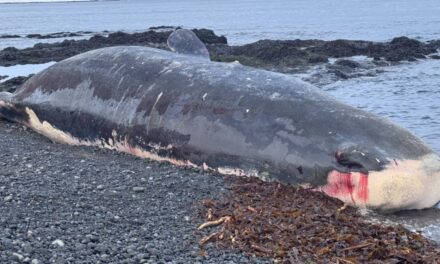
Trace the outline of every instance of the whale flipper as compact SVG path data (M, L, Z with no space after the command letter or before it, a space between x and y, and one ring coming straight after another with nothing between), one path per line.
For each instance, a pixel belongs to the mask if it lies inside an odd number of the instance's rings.
M172 51L177 53L182 54L197 56L210 60L209 52L204 44L197 36L193 31L185 29L179 29L175 31L168 37L167 44Z

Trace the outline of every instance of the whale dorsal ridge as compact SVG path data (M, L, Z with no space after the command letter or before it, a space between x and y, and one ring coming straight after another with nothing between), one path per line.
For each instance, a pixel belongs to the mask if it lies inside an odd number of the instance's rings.
M196 56L205 58L209 60L210 59L208 50L204 44L197 36L193 31L186 29L178 29L172 33L168 38L167 43L170 49L175 52L180 54L184 54Z

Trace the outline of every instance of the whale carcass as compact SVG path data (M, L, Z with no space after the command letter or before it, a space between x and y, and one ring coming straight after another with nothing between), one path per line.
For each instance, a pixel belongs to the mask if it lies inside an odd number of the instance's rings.
M288 75L246 67L236 63L211 62L206 48L191 31L179 30L170 36L169 45L174 52L145 47L131 46L110 47L87 52L59 62L31 78L14 94L0 93L0 116L25 125L57 142L75 145L95 145L158 160L165 160L179 165L198 166L227 174L250 175L291 184L308 184L349 204L357 206L386 210L417 209L434 206L440 199L440 157L411 133L385 119L341 103L311 85Z

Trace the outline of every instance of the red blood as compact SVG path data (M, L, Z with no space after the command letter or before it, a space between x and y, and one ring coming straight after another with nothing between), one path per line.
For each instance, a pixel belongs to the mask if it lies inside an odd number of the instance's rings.
M349 198L354 204L359 203L366 203L368 199L368 175L363 173L353 173L351 172L345 173L333 171L328 175L328 184L321 189L328 195L345 201Z
M357 195L359 199L365 203L367 202L368 198L368 175L363 173L361 173L358 185L358 190Z

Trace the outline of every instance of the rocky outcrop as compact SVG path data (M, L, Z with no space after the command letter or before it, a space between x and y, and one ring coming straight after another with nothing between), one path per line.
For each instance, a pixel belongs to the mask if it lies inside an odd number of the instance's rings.
M0 66L10 66L18 64L32 64L43 63L51 61L59 61L72 56L91 50L106 47L120 45L135 45L148 46L166 49L166 40L172 31L164 31L150 30L146 32L132 34L121 32L110 33L108 36L96 35L86 40L67 40L57 43L39 43L30 48L18 49L10 47L0 51ZM201 40L207 44L215 44L224 45L228 43L224 36L217 36L212 30L204 29L194 29L194 31ZM46 36L34 35L35 38L50 38ZM56 34L62 34L60 33L55 33L50 36Z
M440 39L428 42L423 42L405 37L397 37L388 42L377 42L357 40L335 40L331 41L315 40L261 40L256 42L238 46L228 46L226 37L217 35L210 29L193 29L197 36L207 45L212 60L226 62L239 61L241 64L270 70L289 73L303 72L305 68L317 65L325 65L325 72L339 79L374 75L381 70L371 69L385 66L402 61L413 61L419 59L429 58L436 59L440 58L436 53L440 47ZM168 49L166 42L168 37L177 27L160 26L151 28L145 32L134 33L116 32L112 33L104 32L100 35L95 35L89 39L77 40L67 40L57 43L39 43L30 48L23 49L9 48L0 51L0 66L9 66L19 64L42 63L61 60L94 49L119 45L135 45L146 46L164 49ZM27 37L44 38L77 36L74 34L87 34L92 33L80 31L75 33L62 32L45 35L29 35ZM365 56L371 58L366 65L346 58L353 56ZM338 58L334 63L329 63L329 58Z
M4 35L0 35L0 39L17 38L19 38L22 36L17 35L13 35L5 34Z
M25 36L28 38L42 39L61 38L74 37L78 37L82 36L86 34L90 34L93 32L56 32L58 33L53 33L44 35L38 34L29 34Z
M361 55L390 62L411 61L418 59L426 58L427 55L435 53L440 47L440 42L436 41L425 43L406 37L398 37L389 42L381 42L342 40L327 41L317 40L263 40L241 46L226 47L219 47L213 48L215 59L222 61L226 61L239 60L245 64L256 66L263 64L267 67L296 67L310 64L327 62L329 58L341 58ZM345 60L339 63L352 68L360 67L352 62Z

